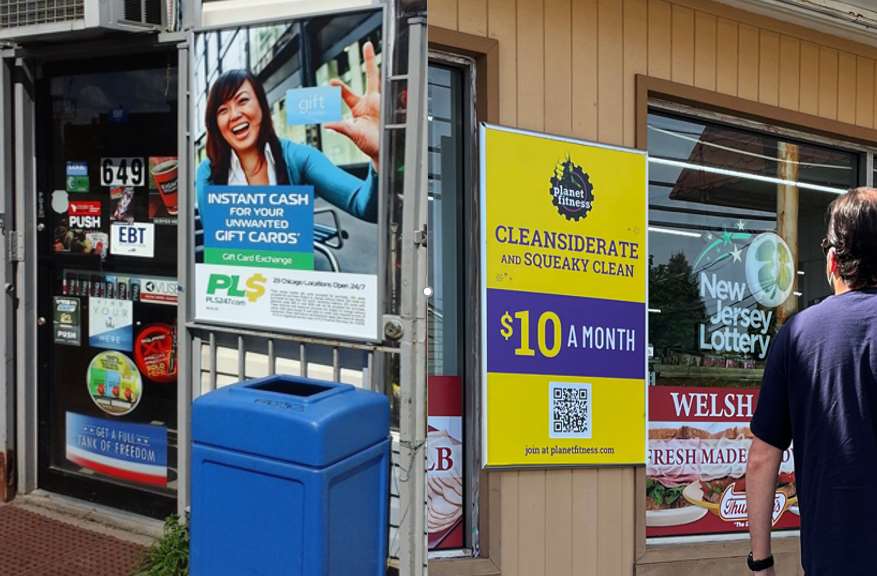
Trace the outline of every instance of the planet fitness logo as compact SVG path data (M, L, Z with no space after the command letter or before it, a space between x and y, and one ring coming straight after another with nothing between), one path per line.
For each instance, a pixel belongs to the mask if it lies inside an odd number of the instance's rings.
M758 235L749 246L746 257L745 272L750 291L757 302L767 308L773 308L785 302L793 290L795 271L792 259L791 250L783 239L775 233L767 232Z
M594 200L593 187L589 181L589 176L582 168L574 163L567 157L566 161L559 162L555 168L551 181L550 194L552 198L552 202L560 214L569 220L578 220L586 217L591 208Z

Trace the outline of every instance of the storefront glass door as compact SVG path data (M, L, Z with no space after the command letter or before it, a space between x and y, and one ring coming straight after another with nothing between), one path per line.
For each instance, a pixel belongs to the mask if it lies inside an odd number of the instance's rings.
M39 349L39 486L48 490L160 518L174 510L176 489L176 357L177 83L176 52L76 63L46 64L37 86L37 190Z

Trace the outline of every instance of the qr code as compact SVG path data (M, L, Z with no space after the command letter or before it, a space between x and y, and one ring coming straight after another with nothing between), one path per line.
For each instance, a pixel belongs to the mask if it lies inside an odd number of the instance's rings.
M585 383L551 382L549 386L549 438L591 438L592 431L591 424L592 401L591 384Z

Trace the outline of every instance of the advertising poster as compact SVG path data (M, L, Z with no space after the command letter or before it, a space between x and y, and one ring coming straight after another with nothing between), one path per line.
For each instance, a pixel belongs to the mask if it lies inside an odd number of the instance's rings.
M69 297L62 297L56 296L54 299L54 314L53 321L54 343L76 346L81 345L81 310L79 298Z
M748 450L753 437L748 425L757 406L758 389L657 386L649 389L649 440L646 488L646 516L647 536L691 535L713 533L744 532L748 530L745 478ZM775 529L799 528L799 521L792 448L784 452L776 487L773 525Z
M361 340L379 341L379 186L380 158L383 12L372 10L197 33L194 40L197 46L214 44L220 35L229 49L222 54L195 49L199 61L192 68L195 163L194 217L196 230L194 307L195 321ZM337 42L343 49L313 58L313 70L301 73L293 51L273 51L280 39L302 34L298 41L318 51ZM154 179L161 171L157 163L151 170ZM333 40L336 29L349 31Z
M451 549L464 547L464 526L463 513L464 505L462 391L460 378L455 376L430 376L428 383L429 408L427 446L428 461L427 476L427 507L426 518L429 549Z
M142 382L140 374L134 362L127 355L114 351L100 352L92 360L88 366L86 378L88 393L97 407L107 414L114 416L121 416L132 412L137 406L142 396Z
M483 323L484 409L484 466L504 466L644 463L646 435L646 304L646 155L640 152L498 127L481 125Z
M126 423L87 416L72 412L66 412L66 459L82 467L113 478L144 485L163 487L167 485L167 431L164 427L145 424Z
M88 302L89 310L89 343L90 347L127 351L133 351L133 301L99 297L91 297Z

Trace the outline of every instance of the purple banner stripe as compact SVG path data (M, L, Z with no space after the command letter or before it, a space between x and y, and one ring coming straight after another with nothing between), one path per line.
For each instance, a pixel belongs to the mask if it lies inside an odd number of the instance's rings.
M487 368L488 372L594 377L645 378L645 304L592 298L555 295L495 289L487 289ZM559 352L552 358L542 354L556 349L554 323L549 321L545 323L543 345L540 349L538 335L540 315L551 311L560 318ZM529 349L533 349L533 355L516 354L516 349L522 346L522 320L514 316L521 311L529 311ZM507 339L502 332L513 332Z

